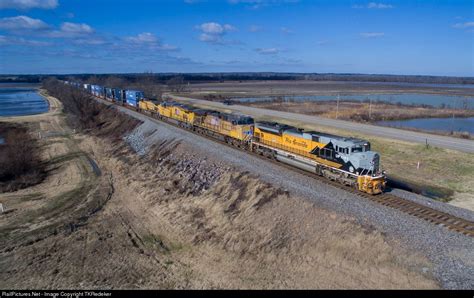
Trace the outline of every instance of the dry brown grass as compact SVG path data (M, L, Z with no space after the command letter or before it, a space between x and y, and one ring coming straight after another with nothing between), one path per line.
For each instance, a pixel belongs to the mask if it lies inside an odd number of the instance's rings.
M140 158L123 148L116 148L114 157L101 141L86 139L82 146L92 148L103 170L114 172L114 197L107 206L103 215L93 221L109 226L114 236L106 239L109 248L117 245L124 225L132 242L123 246L123 254L112 248L114 258L125 260L135 259L133 275L126 270L131 264L127 261L121 265L105 254L101 263L110 262L109 268L118 268L122 274L120 284L107 272L108 282L120 287L215 288L436 288L437 284L417 271L424 267L430 268L430 264L421 256L404 250L385 240L384 236L373 227L359 225L353 219L320 209L302 198L294 197L279 188L265 183L248 173L229 171L207 190L197 193L191 192L195 182L174 166L173 158L181 160L193 159L189 146L178 142L171 152L174 157L170 159L168 147L162 150L158 147L146 157ZM198 167L205 171L213 167L213 158L207 157L207 163ZM95 285L95 273L84 279L85 285ZM61 276L64 282L69 283L78 276ZM154 264L158 260L152 276L148 265ZM89 264L88 272L95 272L95 265ZM114 223L115 229L110 225L118 219L122 224Z

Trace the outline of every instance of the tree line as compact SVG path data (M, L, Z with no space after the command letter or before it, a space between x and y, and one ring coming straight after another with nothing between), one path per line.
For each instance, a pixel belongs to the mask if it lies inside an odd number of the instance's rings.
M142 73L116 74L72 74L64 75L60 74L56 75L0 75L0 82L31 82L36 83L53 76L59 79L64 79L71 77L84 81L88 81L92 78L100 80L106 79L112 77L119 79L128 84L135 84L144 81L153 81L154 84L160 84L166 86L174 81L182 81L186 83L212 82L231 81L281 80L302 80L325 81L344 81L367 82L389 82L412 83L451 84L474 84L474 77L460 77L417 75L398 75L378 74L310 73L276 73L272 72L246 73L159 73L146 72Z

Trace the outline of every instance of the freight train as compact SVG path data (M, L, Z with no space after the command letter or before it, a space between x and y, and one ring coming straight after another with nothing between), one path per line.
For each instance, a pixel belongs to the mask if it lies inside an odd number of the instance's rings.
M380 167L380 157L378 153L371 150L370 143L364 140L355 138L348 138L320 132L304 130L296 127L274 122L255 121L252 117L244 115L234 114L199 108L172 101L159 101L146 99L143 92L138 90L126 90L105 87L97 85L81 84L76 82L64 81L64 83L84 90L92 95L121 105L128 106L156 118L173 123L183 128L221 140L235 146L319 175L369 194L379 194L384 191L386 184L386 178Z

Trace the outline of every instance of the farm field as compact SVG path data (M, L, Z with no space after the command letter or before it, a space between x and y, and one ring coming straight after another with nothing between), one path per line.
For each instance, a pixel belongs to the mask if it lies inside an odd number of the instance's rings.
M191 93L194 97L209 100L227 98L236 98L266 96L317 95L372 94L396 94L411 93L460 96L474 96L474 88L463 88L447 87L442 85L430 84L429 86L423 85L398 84L382 83L345 82L335 81L296 81L274 80L272 81L226 81L214 83L200 83L190 84L186 86L187 93Z

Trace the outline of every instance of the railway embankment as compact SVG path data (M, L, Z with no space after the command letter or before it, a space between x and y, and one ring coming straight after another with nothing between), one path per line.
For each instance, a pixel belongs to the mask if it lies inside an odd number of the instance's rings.
M47 287L116 288L442 288L473 288L472 239L379 205L366 201L342 190L256 158L245 153L121 107L97 104L98 109L89 107L87 101L75 100L78 106L64 112L78 122L78 132L72 137L79 148L96 162L102 175L96 176L88 163L90 179L96 183L106 182L112 190L96 211L68 231L60 230L46 238L26 245L20 244L1 249L0 286L11 288ZM73 198L88 202L98 197L77 192ZM22 197L27 211L36 198ZM62 97L71 96L66 88L56 95L64 102ZM7 216L0 219L14 228ZM29 273L26 279L23 273L27 267Z
M469 261L473 256L468 247L473 243L472 238L450 233L440 227L419 220L406 214L358 198L342 190L332 187L303 175L289 171L270 163L263 162L259 159L238 150L205 140L201 137L176 127L168 125L131 110L118 107L125 113L144 121L141 127L131 135L138 152L144 152L150 144L158 141L160 137L171 136L178 139L181 146L188 143L191 147L188 152L198 153L198 157L209 156L231 166L232 171L253 173L260 180L280 188L286 193L314 203L318 207L351 217L359 223L373 228L383 233L393 240L402 242L405 246L422 252L439 266L435 271L439 279L448 287L457 288L467 284L472 285L472 281L469 276L474 270ZM394 190L393 193L404 198L473 221L474 215L471 211L455 207L400 190ZM452 251L462 252L456 258L452 258ZM463 268L460 271L454 268Z

